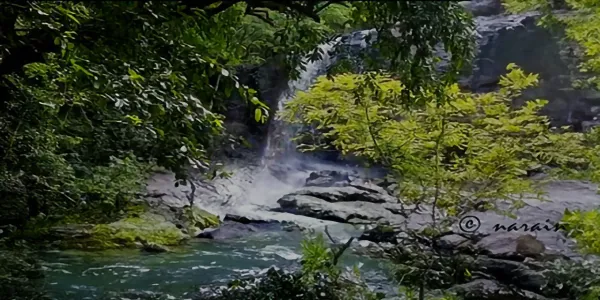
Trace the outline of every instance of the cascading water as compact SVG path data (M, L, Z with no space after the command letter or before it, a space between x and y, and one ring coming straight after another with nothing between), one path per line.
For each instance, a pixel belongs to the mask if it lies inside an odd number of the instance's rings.
M312 61L305 60L304 64L305 70L301 71L299 78L288 83L289 90L284 92L278 101L278 111L283 111L286 102L293 98L297 91L305 91L309 89L311 85L317 77L324 74L334 61L334 59L329 52L341 41L341 37L327 43L320 45L318 49L322 55L320 59ZM295 146L291 141L295 132L291 127L279 120L275 119L267 140L267 144L264 152L263 163L268 164L270 159L277 157L285 159L286 157L295 153Z
M289 269L298 266L300 232L264 231L249 233L242 238L213 241L193 239L188 245L173 252L147 256L136 249L93 253L70 251L58 251L42 254L42 265L46 275L46 289L55 300L104 299L108 300L149 298L156 299L192 299L198 285L223 284L240 275L255 275L272 266ZM303 184L309 172L320 168L335 169L340 166L320 166L303 155L296 155L289 138L294 133L292 128L281 122L275 122L262 163L254 165L248 160L228 166L234 177L228 179L221 179L211 182L212 191L201 193L202 185L197 192L196 204L203 208L222 214L237 214L251 219L292 221L303 226L315 225L315 219L285 214L270 213L269 208L275 206L278 198ZM482 33L479 44L490 53L498 49L498 44L514 47L519 45L524 36L519 34L517 38L498 39L501 35L510 31L504 29L520 26L525 17L504 15L477 18L478 32ZM595 187L564 187L559 185L553 190L551 199L556 202L554 210L541 212L539 206L532 206L531 215L543 220L545 214L563 211L565 206L593 207L598 201ZM319 46L324 52L321 60L308 63L298 79L289 83L289 91L282 96L279 102L279 110L299 90L307 90L316 77L323 74L336 58L328 53L334 45L330 43ZM173 189L173 179L166 175L150 183L158 190L168 195L160 200L167 202L171 198L186 199L181 189ZM361 272L366 281L378 281L382 273L376 262L363 257L351 257L349 264L359 261L366 263ZM352 33L347 40L334 41L354 47L366 48L367 44L364 38L370 31ZM489 223L502 222L503 218L490 218ZM527 58L520 61L527 61L532 51L526 50ZM578 199L575 203L564 199ZM496 74L490 66L490 74ZM573 118L570 111L567 119ZM288 159L293 155L297 160ZM330 228L335 237L334 228ZM301 165L311 163L308 167Z
M276 201L284 195L302 186L310 171L299 165L308 161L299 157L292 139L295 134L294 128L278 119L274 119L263 154L260 171L254 174L252 183L241 196L237 198L236 205L232 208L234 213L247 216L254 216L261 219L265 218L283 220L280 218L301 222L300 219L310 219L300 216L285 215L270 212L269 209L277 206ZM282 93L278 101L278 111L283 110L286 102L292 98L297 91L306 91L317 77L324 74L334 61L335 58L330 55L331 49L340 42L342 38L338 38L332 41L319 46L319 50L322 54L321 59L310 61L306 60L302 71L297 79L288 83L289 89ZM324 223L316 220L310 220L309 223ZM318 169L313 162L312 170Z
M193 241L185 249L156 256L142 255L138 250L100 253L96 254L57 252L47 254L44 258L49 290L54 299L64 300L81 299L130 299L160 295L160 299L192 299L192 294L198 285L214 284L221 285L238 276L262 274L268 268L274 266L281 268L293 269L298 267L297 260L300 256L299 246L303 235L299 232L271 231L266 230L238 239L211 242ZM212 181L210 191L201 186L197 192L196 205L219 214L235 214L251 219L285 221L291 221L303 227L320 227L325 224L334 225L335 223L289 214L271 212L280 197L303 186L310 172L324 169L344 171L344 167L323 164L297 154L291 138L295 133L293 128L280 121L275 121L261 163L257 166L249 166L247 161L230 167L233 174L232 178ZM317 77L324 74L336 58L328 52L342 40L338 39L319 46L323 54L321 59L307 63L297 80L289 82L289 90L280 97L278 107L280 111L296 91L306 91ZM357 263L364 264L363 273L370 282L386 282L377 261L366 258L355 257L343 263L350 265ZM329 229L340 240L347 238L350 233L345 226L334 226ZM172 182L165 178L154 182L165 192L165 186L172 186ZM361 42L351 38L349 42L354 46ZM177 193L174 189L168 188L167 192Z
M326 169L333 170L349 170L345 167L331 163L325 163L300 154L296 149L296 145L292 140L297 132L296 128L278 119L274 119L270 129L266 147L261 161L262 169L253 175L252 184L240 197L236 197L236 205L232 209L235 214L250 216L254 215L259 219L268 218L283 221L292 221L306 225L329 223L314 219L295 215L274 213L268 210L277 206L277 200L283 196L303 186L310 172ZM318 47L322 58L312 61L306 60L298 78L288 83L289 89L282 94L278 101L278 111L283 110L286 102L293 98L296 92L308 90L318 77L325 74L337 59L332 53L335 46L342 44L363 48L368 47L364 37L375 32L373 29L356 32L346 37L339 37Z
M348 171L347 167L315 160L307 155L303 155L296 150L292 139L296 133L296 128L278 119L273 119L267 140L267 144L259 161L258 165L250 166L248 161L242 161L238 164L232 164L228 166L228 171L234 175L230 178L214 180L211 184L212 189L198 191L196 203L203 208L222 216L227 214L244 216L251 219L286 221L292 221L307 226L319 225L325 223L331 223L301 216L271 212L272 208L278 207L277 200L283 196L303 186L311 172L326 169L331 170ZM365 30L353 33L344 37L340 37L323 44L318 47L322 55L320 59L311 61L307 58L298 78L289 82L287 90L282 93L278 100L277 110L282 110L288 100L292 99L296 92L308 90L318 76L325 74L337 58L332 52L336 45L345 45L361 49L367 47L366 36L372 34L375 30Z

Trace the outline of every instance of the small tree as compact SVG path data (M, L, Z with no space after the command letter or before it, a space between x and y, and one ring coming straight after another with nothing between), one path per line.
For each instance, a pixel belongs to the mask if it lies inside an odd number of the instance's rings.
M408 260L413 262L397 269L396 274L403 284L420 288L419 299L424 299L425 286L442 288L458 281L466 281L470 275L461 262L454 262L452 268L445 268L441 253L436 249L436 241L451 231L451 226L467 213L476 209L496 210L500 201L509 203L513 209L525 206L524 195L531 193L541 195L526 175L531 171L545 165L574 167L586 165L585 148L582 134L553 132L546 117L537 113L547 102L543 100L531 101L519 108L512 108L512 99L519 96L522 90L537 84L537 75L526 74L512 63L508 67L509 73L501 79L502 88L497 92L479 95L461 92L456 84L446 86L442 97L437 93L422 92L424 105L408 109L399 101L405 86L385 73L369 73L365 75L340 74L333 82L322 77L310 91L298 94L296 98L288 103L281 116L288 122L316 127L318 137L312 138L313 133L304 130L298 138L304 141L315 141L310 145L301 145L304 150L314 150L329 146L321 142L323 137L344 154L352 154L368 158L371 162L384 165L390 170L398 183L397 194L401 202L430 209L431 221L428 226L415 230L404 228L410 243L398 249L399 266Z

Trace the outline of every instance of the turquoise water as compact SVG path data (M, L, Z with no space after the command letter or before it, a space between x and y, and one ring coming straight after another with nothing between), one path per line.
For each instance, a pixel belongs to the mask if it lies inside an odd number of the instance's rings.
M192 293L197 292L201 286L212 284L224 284L232 279L258 274L273 266L285 269L292 269L298 266L300 255L300 241L303 235L298 232L265 232L241 239L228 241L202 240L193 240L187 245L171 253L153 254L143 253L137 250L119 250L89 253L72 251L52 252L42 254L43 265L46 272L46 288L54 299L60 300L81 299L127 299L123 296L112 298L114 294L128 291L162 293L161 299L190 299ZM344 259L344 265L362 264L363 277L376 285L384 285L385 277L380 262L366 258L350 255Z

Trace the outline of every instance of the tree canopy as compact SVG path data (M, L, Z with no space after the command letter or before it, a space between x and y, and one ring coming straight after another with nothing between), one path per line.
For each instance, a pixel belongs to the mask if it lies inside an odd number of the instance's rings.
M242 97L250 108L257 111L258 121L265 122L271 109L257 98L257 91L240 83L236 73L239 66L275 60L286 68L294 79L306 58L319 59L316 45L354 28L377 28L380 32L377 45L392 62L396 74L416 88L440 79L431 67L435 60L435 47L441 41L446 50L454 54L452 64L459 67L469 60L472 23L460 6L450 2L391 2L297 1L284 2L270 1L126 1L118 2L26 1L21 3L3 3L0 7L0 93L3 99L0 115L0 157L0 191L6 211L31 217L62 209L89 207L103 202L110 207L133 196L149 165L155 164L175 172L178 179L185 180L188 166L197 165L208 174L212 153L224 143L236 142L223 130L225 105L233 97ZM130 174L118 184L109 179L117 174ZM395 36L388 34L393 27L401 34ZM6 222L22 218L14 216L2 219Z

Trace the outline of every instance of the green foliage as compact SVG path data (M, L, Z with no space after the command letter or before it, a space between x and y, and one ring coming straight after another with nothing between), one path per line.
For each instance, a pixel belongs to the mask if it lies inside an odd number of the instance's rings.
M543 287L548 293L569 299L574 299L589 300L596 299L600 294L600 265L596 262L587 260L581 261L573 261L557 260L546 265L543 274L547 280L547 284Z
M384 295L374 294L361 280L343 280L349 278L342 275L342 270L334 264L334 250L326 246L322 233L313 237L309 237L302 242L303 258L301 272L290 273L272 268L267 271L265 275L257 279L253 278L231 281L227 288L209 292L208 295L199 295L196 299L213 300L238 299L261 300L299 299L326 300L375 300L382 299ZM355 275L358 276L358 271L354 270Z
M600 236L600 230L597 225L600 223L600 211L596 210L588 211L578 211L580 210L572 211L566 210L564 215L562 221L569 236L576 239L581 249L590 253L600 253L600 240L598 239Z
M123 160L113 157L111 163L107 166L96 166L89 169L81 168L80 172L88 172L83 179L78 177L75 182L74 190L78 190L85 197L81 197L84 201L82 205L88 203L98 203L102 209L103 213L109 215L113 212L125 211L127 203L134 198L145 180L148 173L148 166L138 162L133 158L127 157Z
M308 274L304 278L310 285L315 283L310 281L314 279L311 275L321 272L328 275L334 281L338 279L341 273L337 266L332 265L333 257L333 252L326 245L322 234L318 234L313 238L308 238L302 241L303 262L302 267L303 274Z
M201 295L196 299L203 300L222 300L237 299L260 300L278 300L283 299L296 300L347 300L330 279L324 276L320 276L316 284L308 286L304 284L302 273L287 273L280 270L270 269L262 279L255 283L255 279L237 280L230 282L227 289L223 289L216 292L217 295Z
M2 57L0 91L4 100L0 115L0 149L0 189L3 211L11 213L1 219L6 222L18 223L42 213L46 215L60 213L54 206L63 208L98 207L110 208L139 189L138 181L143 175L142 165L155 163L176 173L178 179L186 179L186 165L193 163L206 167L212 149L223 144L223 103L235 93L244 97L262 113L259 122L267 121L268 107L256 98L256 92L240 84L234 74L234 67L258 57L269 58L268 50L295 39L296 53L301 56L318 44L329 29L312 29L321 26L313 21L301 32L291 27L293 21L302 18L292 11L278 13L288 26L278 28L285 39L275 40L269 34L257 37L247 34L257 24L242 2L219 14L186 11L178 2L119 2L87 3L27 1L21 4L8 4L1 7L0 53ZM138 165L138 178L124 177L136 173L134 169L125 170L120 160L128 160L124 163ZM286 37L295 33L305 35L304 40ZM271 43L257 45L263 40ZM282 53L291 49L281 48Z
M468 46L457 47L469 36L470 22L455 4L432 5L428 3L392 4L337 3L321 2L280 4L270 1L250 2L244 1L183 3L179 2L64 2L27 1L20 4L8 3L0 8L0 95L4 100L0 109L0 158L0 192L3 211L11 213L2 218L4 222L21 223L32 217L56 214L55 205L67 209L85 205L91 207L113 207L122 193L110 192L100 196L102 187L121 191L129 182L132 192L138 188L136 179L115 182L115 161L130 159L133 164L155 164L175 172L178 180L186 181L188 164L200 165L202 169L210 169L209 159L216 149L231 141L223 132L223 112L226 103L234 94L243 97L255 112L257 122L267 122L269 108L257 98L256 91L239 83L234 70L242 64L259 63L267 59L280 58L294 78L308 53L313 61L323 53L313 51L318 44L341 30L369 26L385 32L398 21L403 31L419 30L420 40L404 37L402 43L383 35L381 40L396 45L417 45L417 55L411 60L404 50L392 59L401 70L403 61L410 60L412 74L420 78L430 73L430 67L418 68L433 56L432 46L441 38L456 63L465 60Z
M345 154L356 154L390 167L398 176L401 197L404 201L416 203L435 199L437 207L444 209L453 217L471 209L482 200L494 198L511 200L515 206L522 205L519 194L534 191L529 181L522 179L528 170L534 170L543 165L564 166L583 166L587 162L580 152L583 148L583 135L574 133L557 134L551 131L546 117L537 114L547 101L540 100L531 101L521 108L511 109L511 99L518 96L521 90L534 85L537 81L536 76L524 74L521 70L511 65L510 72L501 81L503 88L498 92L480 95L474 95L460 92L457 85L446 86L445 94L449 103L439 104L434 93L427 94L426 105L423 109L406 110L396 101L404 86L400 83L382 74L353 75L340 75L333 82L323 78L319 79L311 91L298 94L296 98L288 104L282 115L288 122L312 125L323 135L312 138L306 131L301 138L312 141L312 145L300 145L308 151L324 146L324 137ZM488 203L488 208L493 208L493 203Z
M380 299L384 296L373 292L371 290L361 278L359 269L356 265L350 272L346 272L336 264L347 248L343 246L336 246L328 247L324 239L323 234L320 233L313 236L307 236L302 243L302 248L303 256L301 274L302 272L302 283L307 286L312 286L318 284L323 278L327 278L331 285L339 288L340 292L336 295L341 299L368 300L376 300Z
M350 8L339 4L331 4L318 13L321 22L308 18L302 18L266 8L258 12L243 16L244 11L249 7L242 2L233 7L240 12L242 17L236 27L236 32L226 37L231 40L231 45L237 44L236 47L240 47L244 53L240 62L247 63L263 63L267 58L280 57L285 57L282 62L286 64L294 79L299 73L295 69L310 51L325 39L350 27L349 23L350 13ZM318 59L318 55L313 55L313 59Z
M2 292L2 297L6 299L24 300L35 299L46 300L44 299L51 299L41 292L43 273L40 266L37 261L31 257L31 254L26 251L8 251L2 250L0 253L0 289Z
M383 2L365 1L353 2L352 13L352 21L362 28L376 28L378 37L371 47L385 59L384 63L379 59L367 59L367 67L371 70L378 70L383 68L401 80L405 86L402 92L401 100L405 105L423 104L424 97L423 92L436 94L442 99L444 86L455 81L460 72L468 66L473 56L474 35L475 25L470 15L457 2L393 1ZM447 65L442 72L437 72L438 64L442 61L437 52L442 49L451 54Z
M550 128L548 118L538 113L548 101L540 100L530 101L520 108L512 107L512 99L521 95L522 91L537 84L537 76L527 74L511 63L507 68L509 72L500 81L501 87L499 91L486 94L473 94L461 92L456 84L445 85L442 102L436 91L422 90L422 107L407 109L399 99L406 86L384 73L369 73L361 75L342 74L331 81L321 77L311 90L297 95L281 114L286 121L305 126L299 138L310 143L299 146L307 151L333 146L345 154L356 155L390 168L399 188L397 192L402 203L424 205L432 208L430 225L418 230L405 229L408 236L395 255L397 277L410 286L426 286L442 288L468 280L468 264L462 260L443 261L443 255L422 248L423 239L433 242L463 215L475 209L496 210L498 201L505 200L515 209L524 207L524 195L540 192L527 177L528 172L547 166L555 167L559 170L576 169L591 169L590 157L598 155L587 143L592 138L579 133L559 132ZM511 209L503 209L498 212L511 216Z

